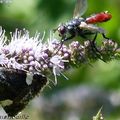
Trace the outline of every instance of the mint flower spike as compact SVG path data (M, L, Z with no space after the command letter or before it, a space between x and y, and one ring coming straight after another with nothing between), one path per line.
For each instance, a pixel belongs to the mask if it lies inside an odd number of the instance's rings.
M28 32L27 30L19 31L16 29L15 33L11 34L11 39L10 39L8 44L5 42L9 40L5 38L5 31L0 28L0 66L4 67L8 69L10 68L15 69L26 71L28 73L32 75L35 74L40 74L45 76L49 78L50 75L54 75L55 83L54 83L56 86L57 82L57 76L63 75L65 79L68 79L62 72L71 68L80 66L83 64L87 63L87 64L97 60L101 58L106 62L120 57L118 50L118 46L117 43L112 40L106 40L102 42L102 45L98 45L96 43L94 47L90 42L90 40L85 40L82 45L79 41L74 40L68 45L63 44L61 47L61 41L55 38L54 34L50 32L50 36L48 40L44 43L43 44L44 35L40 38L40 33L36 33L34 37L30 37ZM95 46L99 51L99 52L94 48ZM55 52L58 51L57 53Z
M10 68L15 69L22 70L27 72L31 74L36 74L36 73L45 75L46 76L50 76L48 75L53 74L55 77L55 81L57 81L57 75L60 75L62 70L64 69L64 62L66 62L62 60L62 56L58 55L55 55L54 52L58 46L60 46L60 42L56 42L55 41L55 45L53 41L54 40L53 36L49 39L51 40L43 44L43 36L41 40L40 35L40 33L36 33L34 37L30 37L29 34L29 32L27 30L19 31L16 29L15 33L11 34L11 39L10 39L8 44L5 44L6 41L9 41L4 39L5 37L5 31L2 30L2 27L0 33L1 40L0 43L1 48L0 49L1 53L0 58L0 65L8 69ZM57 84L57 82L54 83ZM57 44L59 43L59 45Z

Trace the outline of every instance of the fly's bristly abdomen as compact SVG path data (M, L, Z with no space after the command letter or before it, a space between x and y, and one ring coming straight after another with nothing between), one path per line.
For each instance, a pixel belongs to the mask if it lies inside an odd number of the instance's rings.
M94 24L102 22L105 22L111 19L112 17L112 15L106 11L104 12L98 13L94 15L87 18L86 19L86 23L90 24Z

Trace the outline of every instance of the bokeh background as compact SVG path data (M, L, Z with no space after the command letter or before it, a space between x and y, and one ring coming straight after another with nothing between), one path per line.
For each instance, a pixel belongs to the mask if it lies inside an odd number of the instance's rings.
M83 65L79 68L70 69L70 70L63 73L69 78L68 82L63 76L58 77L58 84L55 86L51 84L51 88L47 87L44 90L40 95L30 102L28 106L23 110L21 114L29 115L29 120L92 120L92 118L97 112L102 105L103 109L103 114L106 120L120 120L120 61L114 60L107 63L100 61L94 62L96 63L91 63L91 66L87 64ZM36 32L40 32L42 34L46 31L45 41L49 36L50 30L56 28L60 23L64 23L72 18L75 4L75 0L11 0L11 3L0 3L0 25L6 30L6 34L9 39L10 35L9 32L14 32L16 28L21 29L26 29L30 31L30 35L33 36ZM86 17L92 14L97 13L103 11L109 11L113 16L111 20L107 22L98 25L102 27L106 30L107 36L116 41L120 44L120 0L88 0L88 8L86 12L82 17ZM99 35L98 40L99 43L101 39Z

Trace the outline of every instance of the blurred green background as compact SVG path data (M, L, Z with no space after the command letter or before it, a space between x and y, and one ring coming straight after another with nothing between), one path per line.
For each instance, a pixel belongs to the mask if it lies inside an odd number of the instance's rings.
M100 107L103 105L103 109L105 120L116 120L120 119L120 65L120 61L112 61L108 63L105 63L101 61L95 62L97 63L92 63L92 66L86 64L78 68L69 70L65 74L69 79L67 82L62 76L58 78L58 82L57 86L51 85L52 90L48 87L42 92L40 97L32 101L28 106L22 113L28 114L31 120L87 120L91 120L93 115L95 115ZM6 30L6 34L9 38L9 32L14 32L16 28L21 29L25 28L30 31L30 35L33 36L37 31L43 34L45 30L46 34L45 41L49 36L50 30L56 28L60 23L64 23L72 18L75 4L75 0L13 0L9 3L4 3L0 4L0 25ZM106 30L107 36L119 43L120 39L120 0L88 0L88 8L86 12L82 17L86 17L92 14L107 10L112 14L112 18L109 22L101 23L98 25L102 27ZM65 96L69 95L72 96L65 101ZM82 100L88 100L83 104ZM75 108L74 103L77 103L76 107ZM74 98L77 99L77 101L74 101ZM90 97L91 102L88 101ZM92 97L97 99L93 100ZM77 96L76 93L80 93ZM105 105L105 110L104 108Z

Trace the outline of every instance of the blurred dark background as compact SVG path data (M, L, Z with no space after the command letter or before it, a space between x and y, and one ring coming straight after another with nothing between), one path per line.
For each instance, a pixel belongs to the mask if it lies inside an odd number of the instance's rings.
M81 66L80 68L72 69L64 73L69 79L68 81L63 77L58 77L58 82L57 86L51 85L51 88L47 87L45 89L38 98L34 99L26 108L22 113L28 114L31 120L88 120L92 119L92 116L95 115L100 107L103 106L103 112L106 120L115 120L120 119L120 62L116 60L106 63L99 61L95 62L97 63L92 63L92 66L86 64ZM75 4L75 0L13 0L9 3L0 4L0 25L6 30L6 34L9 39L9 32L14 32L16 28L21 29L26 29L30 31L30 35L33 36L37 31L43 34L44 30L46 33L45 41L49 36L50 30L56 28L60 23L64 23L72 18ZM119 44L120 38L120 0L88 0L88 8L86 12L82 17L86 17L92 14L108 10L112 15L112 19L107 22L99 24L99 26L103 27L106 31L108 37L118 42ZM99 42L99 36L98 39Z

